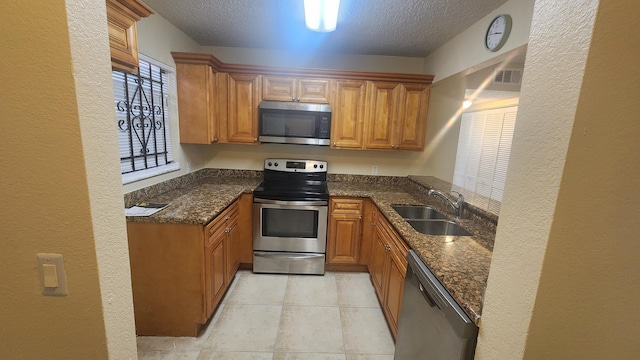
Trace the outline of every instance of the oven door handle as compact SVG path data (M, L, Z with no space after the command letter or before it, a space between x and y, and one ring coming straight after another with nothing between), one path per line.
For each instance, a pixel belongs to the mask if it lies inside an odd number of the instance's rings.
M286 201L257 198L253 198L254 203L273 204L279 205L302 206L319 206L328 205L328 201Z

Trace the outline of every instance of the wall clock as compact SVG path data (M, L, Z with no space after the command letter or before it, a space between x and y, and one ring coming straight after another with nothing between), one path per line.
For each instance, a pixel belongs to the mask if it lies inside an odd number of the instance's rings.
M506 42L509 36L511 30L512 24L512 19L510 15L506 14L501 14L494 18L491 22L487 30L485 37L485 45L487 49L493 52L498 51Z

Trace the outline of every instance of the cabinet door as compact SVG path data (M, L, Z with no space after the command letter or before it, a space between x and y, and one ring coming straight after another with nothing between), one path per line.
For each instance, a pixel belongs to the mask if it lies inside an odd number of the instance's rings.
M227 233L225 239L225 262L226 266L225 273L225 280L227 285L231 285L230 284L238 269L240 264L238 256L239 238L238 219L237 204L234 204L232 209L226 220L226 231Z
M308 79L302 78L297 81L296 101L314 103L329 103L330 93L330 81L323 79Z
M106 5L108 25L108 29L111 57L112 69L127 72L137 72L139 62L137 41L136 22L142 18L153 14L152 10L142 2L137 0L106 0Z
M368 149L382 149L389 150L395 148L395 129L398 119L398 105L400 90L400 84L396 82L369 82L367 92L366 118L367 135L365 141L365 147Z
M260 100L260 76L251 74L229 74L228 79L228 90L227 109L228 113L227 120L227 141L231 143L258 143L258 108Z
M423 150L425 137L428 109L428 105L430 89L430 85L426 84L403 84L400 99L399 123L396 127L396 145L398 149L405 150Z
M224 242L225 232L217 233L205 250L205 292L207 317L211 316L215 308L221 299L225 289L225 261Z
M263 89L262 98L263 100L280 101L294 101L296 94L296 79L288 77L263 76Z
M330 203L330 215L329 230L327 252L327 262L333 264L359 264L359 258L362 235L362 220L364 203L363 199L333 198Z
M238 240L236 249L238 258L240 263L251 264L253 261L253 194L243 194L239 201L239 223L237 227L239 240Z
M388 286L385 300L384 302L390 325L394 338L396 337L404 287L404 282L407 268L406 261L403 261L396 256L399 253L393 249L390 253L390 260Z
M373 234L371 254L371 259L369 268L371 278L378 297L381 303L384 303L385 299L385 291L389 260L387 246L385 242L385 236L384 231L380 227L376 225Z
M365 81L355 80L336 80L335 93L332 108L332 121L331 144L332 149L333 148L362 149L364 144L363 138L366 86Z
M217 142L217 125L215 87L215 75L212 68L208 65L194 64L188 64L176 63L176 77L177 81L180 141L181 143L202 144L208 144Z

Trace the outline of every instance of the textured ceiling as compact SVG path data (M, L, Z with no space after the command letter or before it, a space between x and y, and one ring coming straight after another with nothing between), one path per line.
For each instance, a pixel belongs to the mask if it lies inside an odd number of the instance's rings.
M507 1L499 0L341 0L337 30L331 33L317 33L307 30L304 23L303 0L144 0L150 7L203 46L242 47L302 51L314 51L336 53L424 57Z

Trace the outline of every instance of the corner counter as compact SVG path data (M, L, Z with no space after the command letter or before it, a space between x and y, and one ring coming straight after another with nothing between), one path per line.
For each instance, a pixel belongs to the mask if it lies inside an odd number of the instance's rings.
M423 235L412 228L390 205L395 204L432 206L453 219L455 215L449 205L440 198L427 195L429 189L433 188L449 192L451 184L432 177L415 177L367 176L328 174L328 185L330 196L370 198L408 245L414 250L470 317L477 324L481 316L483 300L490 267L497 217L467 204L461 218L455 220L474 236L437 236ZM127 217L127 221L140 222L206 225L243 194L252 192L263 179L262 171L227 170L223 169L204 169L199 171L146 188L126 194L125 205L130 206L140 201L161 202L171 203L169 207L151 216L145 217Z

